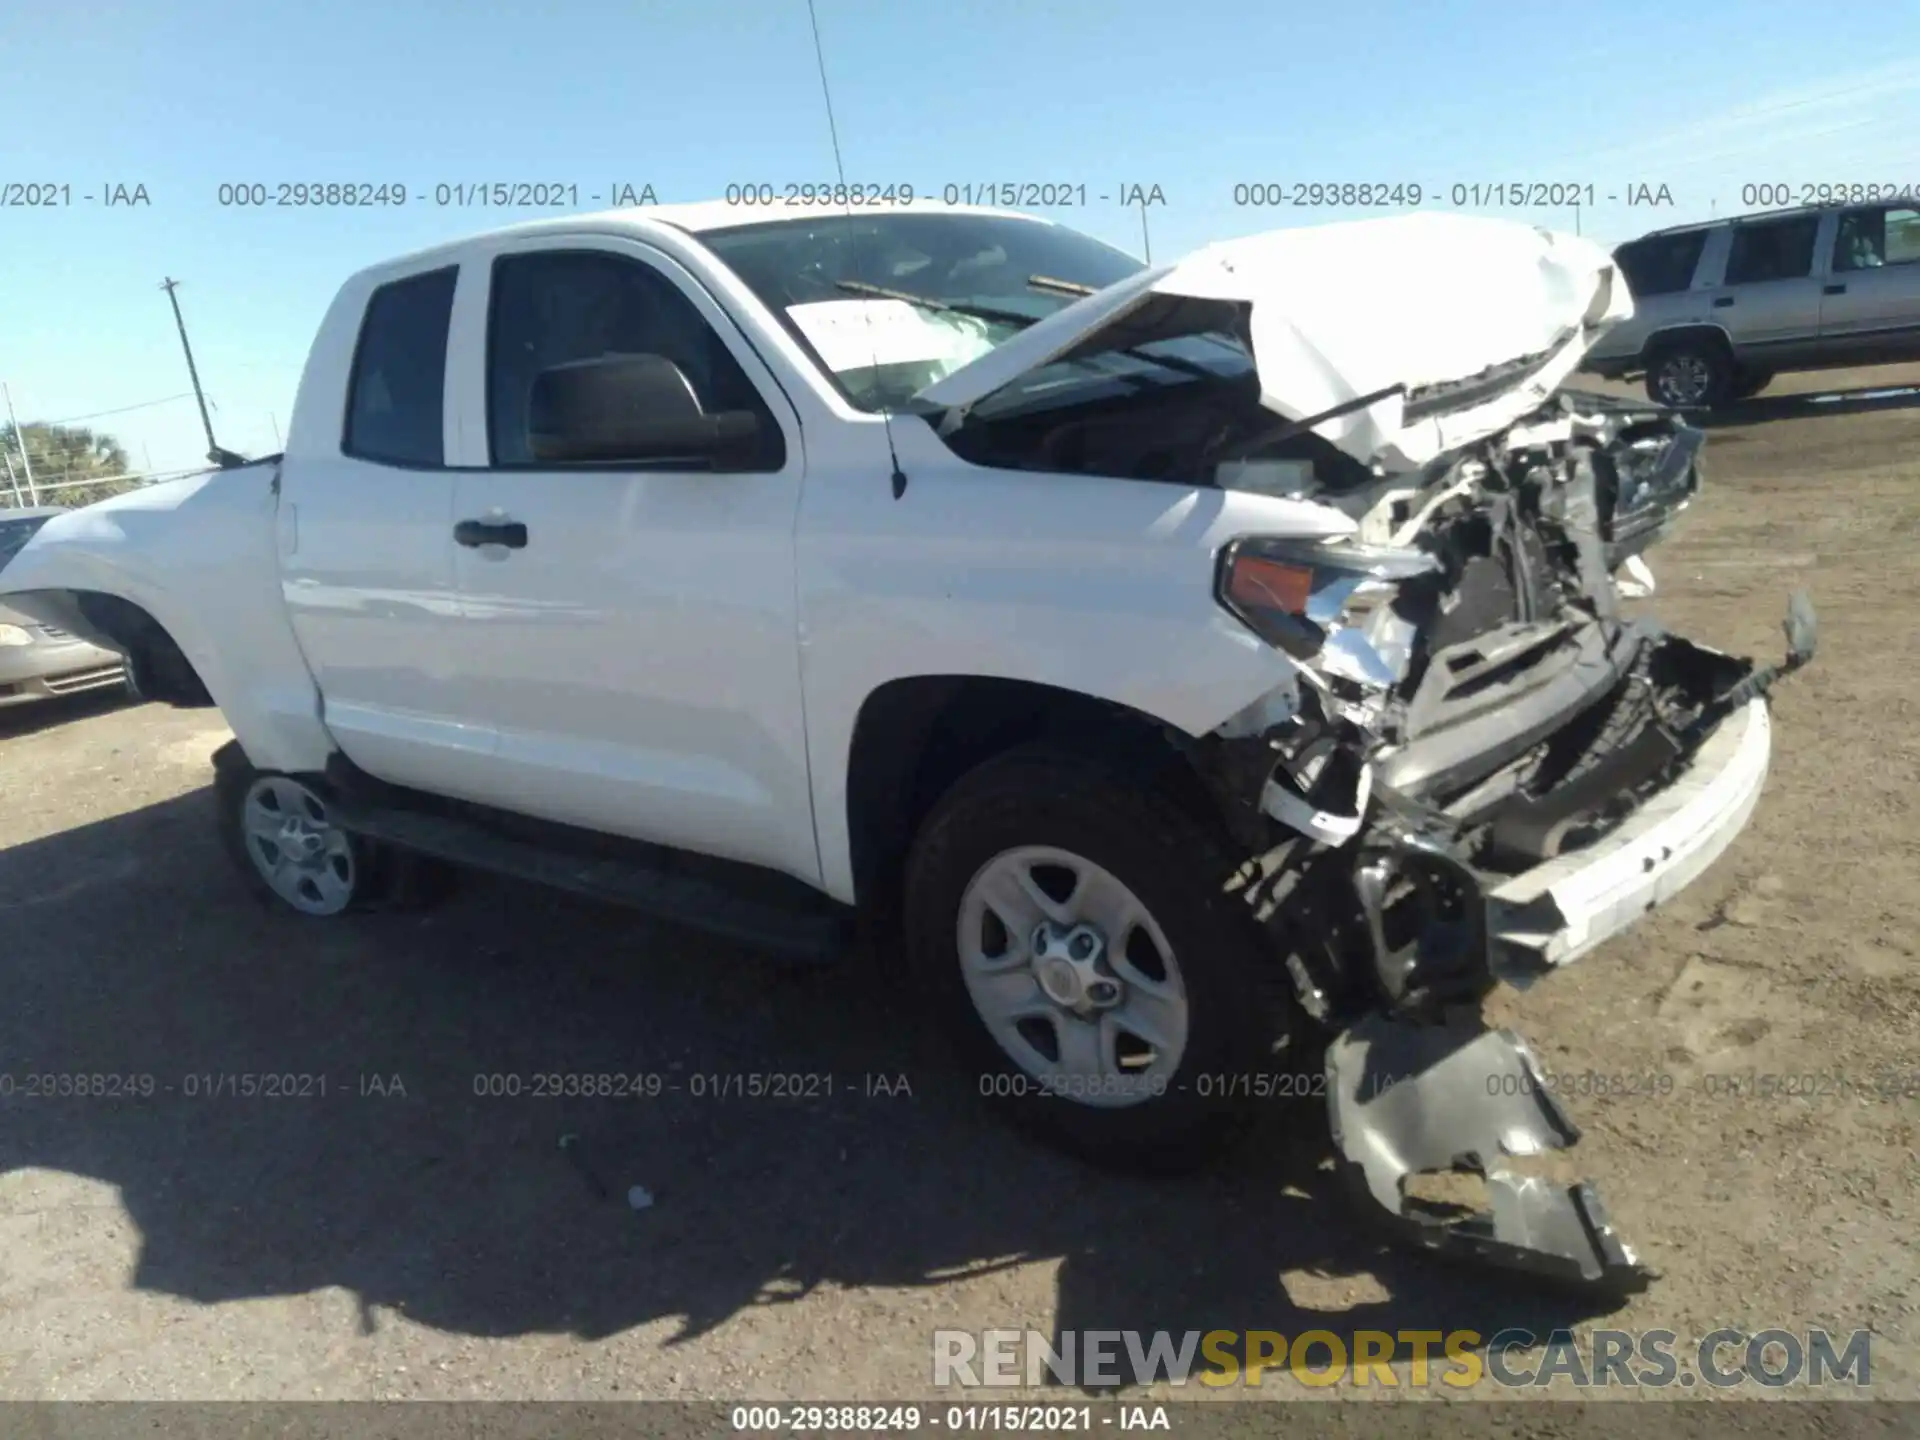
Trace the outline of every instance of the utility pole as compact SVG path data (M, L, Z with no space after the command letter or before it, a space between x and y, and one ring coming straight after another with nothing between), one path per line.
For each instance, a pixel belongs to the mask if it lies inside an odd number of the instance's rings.
M24 507L25 501L19 483L18 477L13 467L11 457L4 450L0 448L0 459L5 461L9 483L12 491L15 507Z
M209 448L207 459L219 464L221 452L215 440L204 396L175 292L178 283L169 277L164 280L161 287L168 295L179 334Z
M1147 201L1144 195L1141 200L1141 218L1144 255L1144 259L1147 264L1151 265L1151 248L1148 227Z
M39 499L32 471L30 457L24 444L24 437L14 412L9 389L4 383L0 383L0 395L4 396L9 420L25 473L30 504L37 506Z

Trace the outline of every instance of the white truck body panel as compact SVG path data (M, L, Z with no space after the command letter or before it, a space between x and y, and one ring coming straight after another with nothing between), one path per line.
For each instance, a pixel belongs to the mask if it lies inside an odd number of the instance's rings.
M698 242L697 229L742 220L731 207L662 208L535 222L402 258L352 277L329 309L303 375L275 502L263 467L140 492L51 523L6 572L6 591L101 589L144 606L176 636L256 765L317 771L334 745L373 775L400 784L779 869L852 901L846 778L860 707L885 683L920 676L988 676L1030 681L1125 705L1191 734L1202 734L1290 678L1294 663L1225 614L1211 596L1216 551L1234 535L1348 535L1355 522L1313 501L1093 476L986 470L959 459L920 416L881 417L855 408L739 278ZM773 409L787 441L787 468L769 475L506 471L488 468L485 380L489 272L494 256L531 249L585 247L626 252L668 274L716 328ZM1363 349L1333 356L1297 400L1269 393L1274 409L1302 413L1385 377L1411 326L1424 369L1449 374L1591 312L1605 253L1525 228L1368 225L1326 228L1327 241L1273 237L1221 246L1146 278L1191 293L1252 294L1264 382L1282 305L1311 309L1290 354L1327 347L1333 311L1288 275L1288 257L1335 257L1456 237L1417 282L1430 288L1474 237L1503 235L1541 267L1509 300L1515 314L1546 293L1548 310L1474 336L1457 334L1458 308L1428 300L1428 331L1382 307ZM442 468L394 469L340 453L349 374L367 296L388 280L459 265L448 351ZM1067 308L927 392L952 404L977 398L1125 301L1123 284ZM510 556L453 546L452 524L467 516L520 519L536 540ZM1339 427L1347 445L1411 434L1378 405ZM899 501L889 485L894 453L911 486Z
M830 425L803 432L798 413L744 334L685 265L658 247L628 236L585 233L567 239L567 248L603 250L645 262L673 282L715 330L768 403L785 439L785 464L777 473L642 472L493 469L485 421L487 279L495 256L552 248L553 237L503 237L468 250L451 329L448 413L463 420L449 444L456 516L523 522L534 539L525 550L450 547L461 614L448 658L456 714L493 734L489 752L464 751L454 793L508 809L774 868L817 884L821 874L809 787L796 612L795 528L813 435L831 436Z
M354 352L367 299L376 287L404 270L384 267L351 278L330 307L308 356L287 437L277 529L281 590L287 615L322 691L325 721L341 750L374 775L439 791L458 778L462 757L492 750L490 734L461 718L454 655L460 615L452 562L454 476L448 469L397 469L342 454L341 437ZM447 406L446 428L456 430L456 406ZM247 735L235 728L242 745L252 754Z
M319 694L281 604L274 541L274 466L257 465L158 484L52 518L5 568L4 586L14 607L106 647L114 643L91 626L71 599L72 591L115 595L142 608L170 633L237 734L260 765L289 770L316 769L334 748L320 717Z
M860 708L882 684L916 676L980 676L1032 681L1123 704L1193 735L1204 733L1293 675L1293 663L1224 613L1211 596L1215 551L1239 533L1346 534L1353 522L1329 508L1263 495L1089 476L991 470L961 463L917 416L895 419L892 436L909 486L901 502L891 496L882 424L871 417L841 434L866 437L871 456L807 486L802 521L799 566L808 729L825 889L842 900L852 895L847 828L847 768Z

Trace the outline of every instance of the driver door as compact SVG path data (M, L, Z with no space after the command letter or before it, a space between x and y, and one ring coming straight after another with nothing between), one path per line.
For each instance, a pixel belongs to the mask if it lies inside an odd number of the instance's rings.
M756 864L817 882L819 867L808 786L796 624L794 535L805 457L795 412L732 320L681 265L635 239L547 236L501 244L454 321L468 416L453 508L463 707L499 737L464 787L467 797L517 812ZM723 472L679 462L536 463L528 435L530 389L538 373L570 362L637 353L663 356L679 366L706 412L752 410L766 439L760 459Z

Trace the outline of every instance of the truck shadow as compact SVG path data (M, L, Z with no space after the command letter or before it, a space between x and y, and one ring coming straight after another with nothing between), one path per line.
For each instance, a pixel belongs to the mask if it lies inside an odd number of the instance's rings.
M269 912L247 899L216 844L207 790L0 852L0 1047L14 1092L0 1100L0 1175L33 1166L115 1185L141 1239L133 1286L205 1303L345 1287L359 1296L368 1329L383 1306L443 1331L484 1337L555 1333L596 1340L663 1317L683 1317L681 1338L713 1330L748 1308L786 1302L827 1286L936 1287L957 1273L1057 1260L1056 1330L1479 1330L1566 1325L1594 1314L1593 1301L1387 1248L1332 1188L1319 1108L1274 1117L1263 1140L1216 1174L1159 1183L1100 1174L1028 1143L986 1113L916 1022L884 959L811 974L781 971L719 945L543 891L478 881L437 912L313 922ZM96 1075L130 1095L24 1099L24 1075ZM541 1076L609 1076L626 1098L573 1096ZM943 1308L924 1323L1028 1327L1021 1314L962 1319ZM780 1097L746 1095L747 1076L788 1077ZM631 1186L646 1187L653 1204L634 1209Z
M1826 416L1838 416L1920 407L1920 386L1910 382L1832 390L1811 390L1805 393L1774 395L1764 394L1709 412L1693 412L1688 417L1690 422L1710 430L1747 426L1781 420Z

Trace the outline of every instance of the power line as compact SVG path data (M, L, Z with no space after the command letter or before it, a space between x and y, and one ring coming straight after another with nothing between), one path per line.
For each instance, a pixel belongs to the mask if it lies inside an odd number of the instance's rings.
M51 426L62 426L103 417L120 414L186 399L194 398L191 391L136 404L53 421L29 422L31 424L41 424Z

